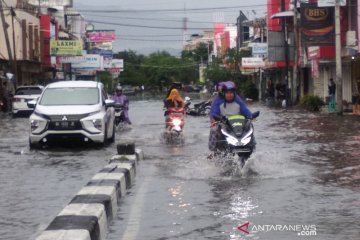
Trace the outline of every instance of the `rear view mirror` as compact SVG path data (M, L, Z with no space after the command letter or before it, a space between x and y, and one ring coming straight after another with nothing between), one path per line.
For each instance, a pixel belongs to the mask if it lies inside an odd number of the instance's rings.
M253 119L257 118L260 114L260 111L255 111L257 112L252 113L252 117Z
M106 108L111 107L113 107L115 104L114 100L110 99L106 99L105 102L105 106Z

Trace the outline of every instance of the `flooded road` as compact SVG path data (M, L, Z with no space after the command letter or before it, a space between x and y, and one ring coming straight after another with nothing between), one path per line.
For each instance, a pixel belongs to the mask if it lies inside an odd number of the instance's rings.
M223 176L221 168L215 166L214 162L207 159L209 152L207 146L209 123L207 118L186 117L184 146L163 145L161 134L164 127L164 118L160 101L139 101L131 103L130 116L133 123L130 129L117 134L117 138L133 139L144 152L146 159L139 163L135 185L121 201L119 211L110 228L108 239L157 239L161 240L170 239L360 239L360 118L353 116L320 115L293 110L287 111L266 108L260 105L250 105L251 111L261 110L261 115L254 124L257 143L256 151L240 174L233 176ZM0 239L34 239L62 209L89 179L106 164L107 159L115 153L115 144L102 148L71 149L59 148L28 151L27 119L21 118L12 119L2 114L0 118L1 127L0 154L1 197L0 204Z

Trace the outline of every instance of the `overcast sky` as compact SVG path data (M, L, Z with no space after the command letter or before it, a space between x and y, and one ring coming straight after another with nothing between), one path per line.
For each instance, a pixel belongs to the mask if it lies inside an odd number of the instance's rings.
M85 16L86 20L92 21L96 29L115 29L118 38L114 44L114 52L132 49L138 53L146 54L159 50L166 50L174 54L181 51L183 40L183 24L182 22L185 17L188 19L187 29L187 35L196 34L201 34L204 30L213 28L213 22L217 20L222 20L227 23L235 23L241 9L249 19L264 16L266 9L266 0L122 0L118 1L110 0L74 0L76 8Z

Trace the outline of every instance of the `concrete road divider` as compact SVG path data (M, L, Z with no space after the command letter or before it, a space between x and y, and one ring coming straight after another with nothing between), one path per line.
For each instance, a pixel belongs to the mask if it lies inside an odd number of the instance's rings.
M113 156L107 165L94 176L74 197L70 202L55 218L36 240L105 240L110 222L114 217L117 211L119 199L125 195L127 190L132 186L135 177L137 162L144 159L143 152L139 149L135 149L134 143L127 142L117 144L118 155Z

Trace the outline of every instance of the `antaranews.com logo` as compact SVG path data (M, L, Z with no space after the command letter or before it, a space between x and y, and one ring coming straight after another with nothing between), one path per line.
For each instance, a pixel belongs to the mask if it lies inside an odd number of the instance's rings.
M283 232L288 231L296 233L299 236L317 236L316 225L302 225L298 224L294 225L250 225L250 222L248 222L239 226L238 225L238 230L242 231L245 234L253 233L258 232L265 232L276 231Z

